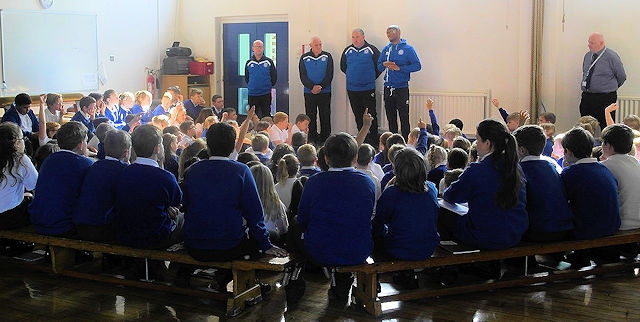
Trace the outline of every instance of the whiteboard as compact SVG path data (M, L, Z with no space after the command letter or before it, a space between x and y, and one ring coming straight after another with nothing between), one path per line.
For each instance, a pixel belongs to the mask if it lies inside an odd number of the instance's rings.
M3 90L3 96L11 96L23 92L33 95L51 92L64 93L93 91L98 89L98 73L97 23L95 14L61 13L61 12L2 9L0 14L2 81L7 86Z

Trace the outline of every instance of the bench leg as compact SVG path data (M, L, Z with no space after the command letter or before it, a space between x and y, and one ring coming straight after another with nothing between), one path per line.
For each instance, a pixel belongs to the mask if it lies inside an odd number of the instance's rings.
M256 277L255 270L250 270L246 271L234 269L233 272L233 295L227 300L227 316L235 316L242 312L248 302L257 303L262 300L260 289L260 285L256 283Z
M356 302L364 306L365 310L370 314L376 317L380 317L382 314L381 304L378 299L377 292L378 277L376 273L372 273L368 274L364 273L357 273L357 286L353 288L352 294L356 298Z
M60 273L68 267L72 267L75 262L75 250L68 248L61 247L55 246L50 246L50 252L51 258L52 268L55 273Z

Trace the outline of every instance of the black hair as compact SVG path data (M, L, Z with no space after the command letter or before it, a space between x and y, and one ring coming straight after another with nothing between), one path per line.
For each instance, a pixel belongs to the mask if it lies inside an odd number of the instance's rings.
M31 105L32 103L31 97L28 94L24 93L19 93L15 98L14 100L16 107L21 106L27 105Z
M226 123L216 123L211 125L206 134L207 145L211 156L217 156L228 157L232 153L235 148L236 138L236 132L233 126Z
M259 162L259 158L253 153L247 152L243 152L239 154L237 158L237 161L244 164L247 164L252 161L256 161Z
M523 183L521 169L519 171L517 149L515 139L509 132L504 124L493 119L485 119L478 124L477 131L479 138L483 141L490 141L492 152L493 165L500 177L500 182L496 193L493 199L496 205L504 210L513 207L518 203L519 197L519 191Z
M294 149L296 149L301 146L307 143L307 138L305 133L303 132L297 132L292 135L292 145Z
M360 145L358 149L357 158L357 164L361 166L367 166L371 161L375 154L375 150L374 149L370 144L365 143Z
M331 135L326 141L324 146L327 159L329 166L335 168L351 167L356 156L358 148L357 143L352 136L344 132L340 132Z
M610 144L616 154L627 154L632 150L634 137L633 130L628 126L624 124L614 124L606 127L602 132L602 140L603 144Z
M85 96L81 98L79 102L79 105L81 109L89 106L94 103L96 103L96 100L92 97L89 96Z
M575 158L580 159L591 157L591 153L594 146L594 139L591 133L585 129L581 127L575 127L566 133L561 142L563 149L570 150Z
M330 167L327 163L325 157L325 150L324 146L322 147L320 147L317 151L317 164L319 168L323 171L328 171L329 167Z
M539 126L531 124L532 125L524 125L520 127L513 132L513 136L516 138L517 146L526 148L529 155L537 156L541 155L544 149L546 143L546 139L543 128Z
M0 183L8 179L7 174L15 179L21 174L14 172L15 163L20 161L21 156L15 146L18 139L21 133L21 129L14 123L8 122L0 123ZM4 175L6 171L7 175Z
M462 120L458 119L459 118L454 118L448 123L454 125L459 129L462 131L463 129L464 124L463 124Z

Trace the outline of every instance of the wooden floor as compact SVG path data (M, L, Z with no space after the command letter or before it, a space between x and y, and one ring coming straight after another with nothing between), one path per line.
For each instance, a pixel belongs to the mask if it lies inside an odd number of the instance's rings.
M137 321L209 321L228 320L224 315L225 303L212 300L124 287L57 276L34 269L32 265L0 256L0 316L3 321ZM406 321L410 320L457 321L519 321L523 320L582 321L605 321L640 320L640 280L630 272L626 274L606 276L588 280L573 280L541 286L534 286L400 303L390 303L384 306L383 320ZM283 290L277 287L263 302L251 307L246 312L230 320L245 321L335 321L364 321L375 320L356 307L344 309L328 305L327 292L328 284L322 275L308 274L307 279L307 291L302 301L294 308L287 308ZM279 276L273 275L264 278L274 285Z

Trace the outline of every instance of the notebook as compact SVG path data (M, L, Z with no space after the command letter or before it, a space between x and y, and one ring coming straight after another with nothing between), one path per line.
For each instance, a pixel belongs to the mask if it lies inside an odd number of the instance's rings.
M440 247L449 252L453 254L463 254L480 252L480 250L472 246L458 242L449 240L445 240L440 242Z

